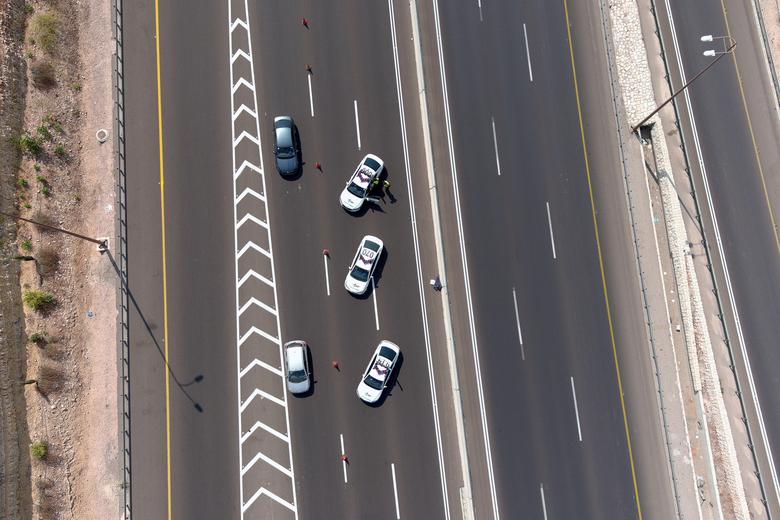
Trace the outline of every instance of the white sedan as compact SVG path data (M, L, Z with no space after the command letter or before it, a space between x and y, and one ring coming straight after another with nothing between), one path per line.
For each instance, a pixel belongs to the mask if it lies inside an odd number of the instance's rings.
M365 371L357 388L357 394L360 399L367 403L376 403L380 398L389 381L395 367L400 356L400 348L392 342L386 340L382 340L376 349Z
M359 164L346 185L340 196L340 204L346 210L352 212L357 212L362 206L368 195L375 179L377 179L383 168L383 161L378 156L371 154L367 154Z
M354 258L348 269L344 285L346 290L355 295L361 295L365 293L367 289L372 275L383 250L383 244L382 240L375 236L365 235L361 241Z

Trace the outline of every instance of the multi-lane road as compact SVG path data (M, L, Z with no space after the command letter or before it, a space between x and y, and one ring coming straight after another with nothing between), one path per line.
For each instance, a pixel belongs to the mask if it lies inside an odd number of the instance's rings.
M728 56L690 87L686 97L681 96L678 103L697 196L705 209L704 228L709 241L732 347L745 396L745 404L755 443L758 465L771 514L780 514L780 485L774 460L780 447L780 400L776 391L780 356L776 347L780 324L776 318L780 312L780 245L777 226L777 208L780 203L780 187L776 173L780 158L777 144L780 140L780 129L774 89L767 65L760 33L752 4L727 0L700 4L667 0L660 4L662 25L673 71L673 82L678 85L691 78L714 58L702 55L707 48L719 52L736 43L733 56ZM701 36L713 35L713 42L701 42Z
M348 2L143 1L125 7L129 281L141 313L131 314L132 508L138 518L459 518L470 509L476 518L672 518L673 504L631 248L615 133L603 40L598 4L555 2ZM338 194L358 161L368 151L384 158L391 187L381 200L359 215L349 215L338 206ZM404 355L397 379L380 407L365 406L355 396L357 381L379 339L399 343ZM380 235L388 248L367 297L353 298L342 289L343 277L361 236ZM280 344L302 338L311 346L315 385L312 394L298 399L284 394ZM275 172L271 130L274 115L293 116L301 133L303 166L300 176L287 180ZM427 283L445 265L445 299ZM438 221L444 257L437 257Z

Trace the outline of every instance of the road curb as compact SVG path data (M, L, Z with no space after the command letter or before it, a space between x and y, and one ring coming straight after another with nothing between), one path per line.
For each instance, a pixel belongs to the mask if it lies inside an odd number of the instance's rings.
M709 460L711 484L715 486L714 497L717 518L722 518L726 508L730 518L741 519L749 516L732 434L713 358L712 347L703 314L696 273L692 268L690 245L682 214L660 115L655 115L648 126L658 177L673 268L682 314L685 339L694 380L694 394L705 403L707 412L703 426L707 442L712 441L716 448ZM630 122L641 121L643 116L655 109L656 104L647 52L644 45L618 45L616 58L626 111ZM627 43L643 41L638 6L634 0L619 0L613 3L611 12L615 37ZM719 472L715 471L716 458ZM713 429L711 436L707 426ZM719 475L724 482L718 482Z
M458 442L463 481L463 486L460 491L461 505L464 520L473 520L475 517L468 452L465 435L465 425L457 364L455 353L451 308L442 235L441 214L438 202L438 190L436 182L430 128L430 115L427 102L427 93L423 65L417 0L409 0L412 25L416 71L418 87L420 110L430 198L432 209L433 227L438 271L442 287L441 292L442 308L452 391Z

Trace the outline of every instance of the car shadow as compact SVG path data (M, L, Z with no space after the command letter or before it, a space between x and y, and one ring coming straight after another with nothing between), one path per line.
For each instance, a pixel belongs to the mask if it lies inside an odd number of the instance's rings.
M377 261L377 265L372 275L373 279L373 283L369 282L369 286L363 294L358 295L348 292L353 298L361 300L369 299L373 290L379 286L379 282L381 278L384 266L388 255L386 246L381 256Z
M383 249L383 253L377 261L377 264L373 274L374 282L374 289L379 287L383 272L384 267L387 261L389 255L389 251L386 244Z
M396 386L402 391L404 391L402 386L398 381L398 377L404 362L403 352L399 352L399 356L392 374L386 385L385 389L379 399L374 403L367 403L361 400L366 406L373 408L380 408L388 398L392 396L392 393Z

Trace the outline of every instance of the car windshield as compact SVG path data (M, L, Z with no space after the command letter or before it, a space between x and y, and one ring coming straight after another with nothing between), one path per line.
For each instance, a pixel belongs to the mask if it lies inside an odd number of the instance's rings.
M293 383L298 383L302 382L306 380L306 375L305 371L301 370L297 370L295 371L291 371L289 374L289 381Z
M277 155L281 158L290 158L294 156L294 148L290 147L280 147L277 151Z
M383 382L375 378L370 375L368 375L364 380L365 384L372 388L376 390L381 390L383 386Z
M369 271L360 267L355 266L351 272L351 276L357 280L363 282L367 282L369 275Z
M353 182L349 184L347 190L354 195L361 198L365 196L366 190L362 188Z

